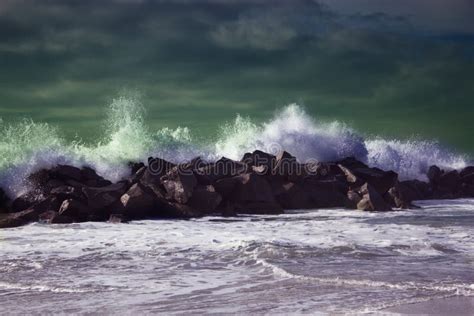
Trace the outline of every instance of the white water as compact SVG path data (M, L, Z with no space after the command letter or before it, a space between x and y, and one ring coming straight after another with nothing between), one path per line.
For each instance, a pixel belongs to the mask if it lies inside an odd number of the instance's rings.
M141 221L128 224L89 223L53 226L37 224L0 231L1 262L0 267L0 311L6 306L16 306L8 312L20 314L43 313L178 313L239 313L243 314L320 312L350 314L378 311L382 308L446 297L474 297L474 200L418 202L424 209L386 213L366 213L339 209L298 212L277 216L253 216L221 219L211 217L187 221Z
M353 156L374 166L395 170L402 179L414 178L425 179L425 172L430 165L434 164L447 168L463 168L466 164L466 157L444 150L438 143L431 141L405 140L389 140L378 138L365 138L341 122L321 122L307 115L304 109L295 104L289 105L278 112L268 122L256 123L249 118L237 117L234 122L224 124L218 132L215 140L204 144L197 142L188 128L182 127L173 130L165 127L158 130L151 130L144 122L144 107L134 98L121 97L113 101L109 110L109 116L104 125L108 127L105 135L94 145L86 145L78 141L69 143L61 137L59 131L49 125L28 120L13 125L0 121L0 185L12 196L17 196L25 191L24 178L33 171L60 163L65 163L80 166L90 166L97 170L99 174L113 181L118 181L129 172L125 164L129 161L142 161L151 156L156 156L177 162L188 160L198 156L211 160L224 156L234 159L240 159L245 152L259 149L276 154L280 150L286 150L294 155L302 162L310 160L327 161Z

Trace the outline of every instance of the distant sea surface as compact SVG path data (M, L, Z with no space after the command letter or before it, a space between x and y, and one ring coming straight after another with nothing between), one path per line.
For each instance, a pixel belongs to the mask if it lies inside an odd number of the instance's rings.
M51 313L255 313L297 313L322 312L347 314L376 312L386 308L446 298L474 298L474 200L418 201L422 209L384 213L365 213L351 210L331 209L288 213L280 216L247 216L231 218L208 217L185 221L173 220L139 221L128 224L89 223L63 225L48 225L36 224L0 231L0 312L12 314Z

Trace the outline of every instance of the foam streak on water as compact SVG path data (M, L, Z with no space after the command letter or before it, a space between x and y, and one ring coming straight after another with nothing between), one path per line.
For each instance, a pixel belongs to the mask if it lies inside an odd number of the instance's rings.
M59 163L93 167L103 176L113 181L118 181L128 173L126 163L131 160L144 160L149 156L156 156L177 162L188 160L200 155L204 159L213 160L223 156L234 159L240 159L244 153L258 149L273 153L286 150L296 156L301 163L309 160L327 161L353 156L372 165L385 169L392 169L399 173L402 179L418 178L425 179L425 172L430 165L434 164L447 168L463 168L466 164L465 157L445 150L434 141L404 140L388 140L378 137L372 138L363 136L341 122L321 122L307 115L303 108L295 104L289 105L278 112L268 122L258 123L238 115L234 122L223 124L213 140L206 143L198 142L188 128L182 127L175 129L164 127L158 130L152 130L144 122L144 107L135 98L119 97L112 102L109 109L105 135L99 137L96 144L86 145L79 141L69 143L60 136L60 131L48 125L27 120L14 124L0 121L0 184L12 197L21 194L25 189L24 180L27 175L40 168L49 167Z
M375 311L385 307L448 297L474 297L473 255L474 251L474 200L426 201L419 203L424 209L386 213L366 213L335 209L291 213L279 216L252 216L226 219L210 217L187 221L141 221L128 224L88 223L54 226L37 224L1 231L0 306L16 306L13 311L19 314L40 312L47 313L194 313L300 313L317 311L341 314Z

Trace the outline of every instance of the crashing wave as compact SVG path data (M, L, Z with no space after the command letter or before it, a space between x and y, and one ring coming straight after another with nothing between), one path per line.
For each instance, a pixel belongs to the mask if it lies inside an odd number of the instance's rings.
M338 121L329 123L316 120L307 114L302 107L295 104L288 105L275 114L273 118L263 123L258 123L249 118L237 116L235 121L222 125L214 143L201 144L196 141L188 127L178 127L177 129L163 128L153 132L145 123L145 109L136 98L122 97L113 100L110 106L106 123L107 131L96 144L90 145L78 141L68 142L62 137L57 129L47 124L24 120L16 124L6 124L0 120L0 185L13 195L20 195L24 190L24 180L31 172L58 164L93 167L101 176L117 182L128 172L127 161L145 160L149 156L159 157L175 162L186 161L198 156L211 161L223 156L234 159L240 159L244 153L258 149L272 153L285 150L291 153L302 163L308 160L329 161L352 156L373 166L386 170L392 169L398 173L401 179L415 178L425 180L427 168L434 164L446 168L461 168L467 165L466 157L446 150L435 141L405 140L388 140L380 138L365 138L347 125Z

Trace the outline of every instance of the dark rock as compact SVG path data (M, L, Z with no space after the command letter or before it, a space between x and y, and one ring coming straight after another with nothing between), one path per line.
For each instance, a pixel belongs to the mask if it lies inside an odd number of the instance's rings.
M27 177L27 181L34 187L45 187L47 183L51 180L57 180L52 175L50 170L42 169L38 171L31 174Z
M438 187L439 187L446 190L451 193L455 193L453 194L459 193L460 186L461 182L461 179L458 172L456 170L452 170L441 175L438 180Z
M363 185L359 191L362 196L361 201L357 205L357 209L365 211L392 211L391 207L387 204L383 198L374 187L367 183Z
M237 213L254 214L276 214L282 212L282 207L275 201L271 187L265 178L254 173L247 173L231 178L227 178L216 182L216 191L220 193L224 198L227 209ZM257 207L261 207L260 211Z
M459 172L460 177L464 177L468 175L474 174L474 166L468 166L466 167Z
M399 208L406 209L410 208L412 200L405 198L405 196L402 192L400 184L396 186L389 189L385 196L385 200L393 207Z
M214 185L215 190L222 196L225 200L230 199L240 181L240 179L236 176L237 177L225 178L216 181Z
M63 181L56 179L50 179L45 185L41 187L38 187L42 193L46 195L51 193L52 190L59 187L64 186L67 184Z
M3 213L7 213L8 211L8 205L10 201L9 197L7 195L1 187L0 189L0 214Z
M467 174L463 174L463 175L460 179L461 183L469 184L474 185L474 171L473 173Z
M124 194L127 188L125 183L121 182L104 187L98 187L100 188L92 187L87 187L81 188L87 200L87 204L89 208L96 210L105 208L110 206L116 202L119 201L120 197Z
M10 207L10 211L14 213L22 211L27 209L38 201L39 198L35 195L30 193L26 193L26 194L21 195L15 199L13 201Z
M265 175L269 173L269 170L267 166L261 165L259 166L251 166L251 171L259 175Z
M71 180L79 181L79 183L82 179L82 174L80 169L79 168L67 165L59 165L50 170L50 172L53 175L55 179L66 180L73 179Z
M273 188L276 200L284 209L310 209L315 208L315 204L311 198L311 194L303 189L302 186L291 182L282 183L279 188Z
M44 196L32 194L33 193L28 193L21 196L14 200L9 210L14 213L22 211L26 209L35 207L45 211L50 209L57 210L60 204L60 202L55 196L46 198Z
M177 166L180 170L185 171L189 170L194 171L198 170L199 169L204 168L212 164L207 163L200 157L194 157L190 162L181 164Z
M462 188L462 195L465 197L474 197L474 184L471 184L463 183Z
M216 192L215 188L211 185L204 186L199 184L195 189L191 198L189 199L188 204L190 206L194 209L206 213L211 213L216 210L216 209L222 201L222 198L220 194Z
M62 203L60 208L58 212L60 215L72 218L76 222L81 222L89 220L89 216L92 215L91 209L81 202L73 199L67 199Z
M129 174L133 175L137 173L137 171L138 171L143 168L146 167L144 163L142 162L129 162L128 164L128 168L129 166L131 173Z
M297 176L300 170L300 166L297 161L295 157L285 151L281 151L276 157L275 161L275 165L272 172L273 175L284 177Z
M405 201L410 202L417 200L421 200L430 198L432 194L432 189L428 183L417 180L409 180L400 182L397 186L400 193L402 197Z
M132 186L125 194L121 196L120 200L123 214L128 218L133 219L141 219L149 217L156 216L156 198L154 194L148 188L148 190L143 186L137 183Z
M39 212L39 211L33 208L31 208L19 212L8 214L0 218L0 228L10 228L22 226L27 224L38 220Z
M195 171L195 175L199 183L204 185L213 184L217 181L221 179L236 176L240 174L245 173L250 169L247 164L223 157L217 161L213 164L210 164L204 167L199 168Z
M431 166L430 166L428 171L427 174L428 179L430 184L434 186L437 186L440 178L443 172L442 171L438 166L433 165Z
M339 167L346 177L346 181L352 184L357 186L362 184L362 180L357 177L350 169L341 164L338 164L338 168Z
M320 180L308 179L304 185L304 189L308 191L314 204L314 208L322 208L341 207L345 207L348 203L348 199L346 194L347 190L347 186L343 183L336 180Z
M65 186L60 186L55 188L51 190L50 194L57 197L58 199L63 200L64 200L72 198L79 200L83 200L86 198L85 197L81 189L76 187L71 186L67 186L63 185Z
M255 150L254 152L250 153L246 153L240 161L250 166L254 166L258 167L259 166L263 166L269 171L273 170L274 167L276 162L276 157L273 155L264 152L259 150Z
M100 176L92 169L88 167L85 167L81 169L81 180L80 182L84 183L85 186L94 187L103 187L108 186L112 184L113 183L108 180L107 180ZM78 180L76 179L72 179L76 181Z
M341 165L351 170L353 169L360 168L365 169L363 168L368 168L368 166L362 162L358 160L353 157L348 157L336 162L336 164Z
M231 198L232 200L240 202L275 202L273 194L270 186L268 182L261 176L252 173L248 173L242 175L236 176L237 181L236 186Z
M40 214L49 211L54 211L58 209L60 202L56 198L52 197L47 198L37 202L33 205L26 209L18 212L7 214L0 221L0 228L15 227L21 226L33 222L38 221Z
M141 168L134 173L131 178L131 182L132 184L136 183L142 179L144 175L147 171L147 167L145 166ZM145 182L146 182L146 180L142 181Z
M186 204L191 197L193 193L194 189L198 183L192 171L179 170L178 168L173 168L171 171L161 178L162 184L166 192L168 199L173 200L181 204Z
M359 203L362 199L362 198L357 191L353 190L354 189L349 189L347 193L347 196L346 207L352 209L357 209L358 202Z
M344 173L341 169L340 165L333 163L319 162L315 164L314 171L314 175L322 179L326 178L331 178L335 177L339 175L344 175Z
M165 175L169 172L174 168L176 167L176 165L163 159L159 158L154 158L150 157L149 159L148 157L148 171L146 175L148 177L158 179L158 183L161 177Z
M351 170L352 174L354 174L357 179L361 179L364 183L366 182L370 184L374 189L378 191L378 193L382 195L386 193L389 189L395 186L398 181L398 176L396 172L390 171L384 171L380 169L376 168L356 168Z
M69 224L74 222L73 218L67 216L61 215L57 212L53 211L47 211L39 215L39 221L40 223L51 224Z

